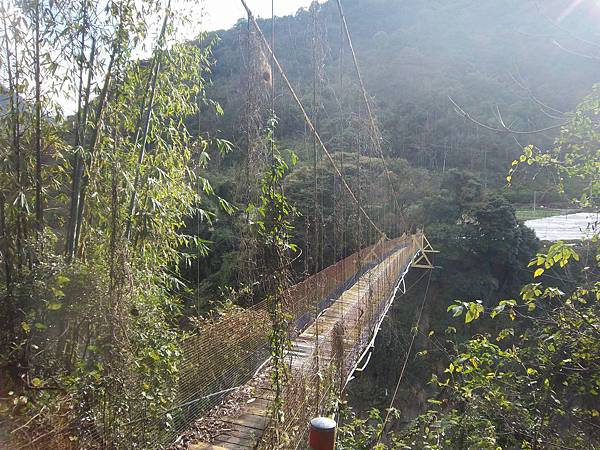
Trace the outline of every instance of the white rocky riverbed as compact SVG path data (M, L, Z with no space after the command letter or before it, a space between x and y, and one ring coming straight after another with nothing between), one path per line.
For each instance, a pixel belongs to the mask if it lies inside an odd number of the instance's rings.
M579 240L591 236L597 228L600 223L600 213L577 213L565 215L555 216L544 218L525 221L525 225L533 229L540 240L551 241L566 240Z

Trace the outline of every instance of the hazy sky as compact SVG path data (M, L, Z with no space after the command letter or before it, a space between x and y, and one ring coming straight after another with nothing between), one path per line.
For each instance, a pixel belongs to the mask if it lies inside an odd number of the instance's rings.
M204 0L205 18L205 25L208 31L219 29L229 28L235 24L239 18L246 17L246 14L240 0ZM280 16L294 14L300 7L307 7L311 4L312 0L274 0L275 15ZM271 17L271 0L246 0L250 9L251 9L256 17Z

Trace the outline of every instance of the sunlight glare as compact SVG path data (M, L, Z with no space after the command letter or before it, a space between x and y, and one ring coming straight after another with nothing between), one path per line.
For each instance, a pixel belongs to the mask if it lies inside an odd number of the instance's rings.
M574 0L557 19L557 23L560 23L566 18L576 9L582 4L584 0ZM598 4L600 4L600 1L597 1Z

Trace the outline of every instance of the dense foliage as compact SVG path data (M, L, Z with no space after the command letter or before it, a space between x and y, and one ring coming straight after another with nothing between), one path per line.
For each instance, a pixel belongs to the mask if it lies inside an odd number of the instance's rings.
M504 189L507 164L522 154L521 144L550 147L567 115L561 111L573 110L596 80L596 61L563 51L554 42L593 56L595 49L576 39L588 38L589 4L577 9L557 27L550 19L566 8L568 2L557 0L537 5L520 1L498 4L464 1L399 4L395 1L348 0L343 3L361 70L383 138L383 144L396 187L395 192L404 217L381 220L393 233L426 223L423 197L440 189L441 176L453 168L472 173L484 192ZM376 152L369 148L367 119L347 44L343 44L336 2L327 2L275 20L276 50L282 66L311 116L315 113L319 131L339 166L347 167L352 189L357 191L356 155L358 147L365 161L364 186L377 185L364 196L379 201L368 211L378 218L390 201L385 180L372 176L381 172ZM203 116L200 122L190 123L190 129L220 131L240 149L217 162L209 176L217 192L243 209L248 202L257 200L253 181L265 161L264 138L254 130L268 119L270 84L264 81L266 58L243 19L233 29L219 32L209 96L219 101L226 113L220 117ZM303 120L277 73L273 76L278 119L277 139L297 153L299 162L285 190L303 215L296 223L297 243L309 261L296 267L301 272L311 272L355 248L357 229L349 229L356 221L350 200L344 197L322 152L316 153L317 167L313 168L315 154ZM257 272L251 263L253 238L242 231L245 215L226 216L218 213L219 227L201 227L202 236L215 243L213 253L186 275L190 282L200 278L199 310L206 309L206 299L218 297L223 286L249 285L243 274ZM566 206L588 183L571 177L562 189L551 171L524 167L515 174L513 187L502 194L513 203L531 203L535 194L538 204ZM448 95L475 119L499 129L499 117L514 130L550 129L542 133L520 135L485 129L458 114ZM317 170L317 201L325 213L315 213L313 170ZM266 36L271 34L271 21L258 20ZM325 231L314 240L315 224L322 224ZM443 193L438 193L438 207L447 207ZM543 29L547 35L531 36L531 29ZM329 248L312 248L317 240ZM253 302L252 295L243 295L243 302ZM343 214L345 226L336 222Z
M211 67L210 45L203 48L172 42L180 20L170 8L153 2L108 2L103 12L93 1L49 2L10 2L1 12L4 23L2 84L6 86L8 98L1 117L0 228L2 264L0 319L3 325L0 340L2 409L18 422L25 412L31 419L13 437L33 440L48 433L60 447L69 442L91 447L106 439L144 447L157 440L156 431L170 428L168 411L174 399L179 357L180 267L207 250L204 241L184 232L184 219L194 216L210 218L201 205L215 193L202 174L213 148L227 149L228 143L191 135L182 119L198 114L214 114L215 105L205 98L205 77ZM131 58L134 50L155 26L159 29L149 62L142 63ZM55 100L75 102L75 112L65 118ZM153 14L161 16L158 26L144 21Z
M502 297L494 303L477 300L457 300L446 309L455 318L462 317L471 337L463 341L447 340L444 352L448 359L446 365L433 371L432 387L426 411L400 432L391 432L376 411L367 419L352 418L342 429L342 447L347 448L372 448L377 443L381 448L482 449L514 448L597 448L600 412L597 408L600 383L600 342L598 305L600 301L600 254L598 224L591 223L593 238L574 247L563 242L554 243L527 264L529 282L523 285L517 297ZM595 121L598 93L595 89L583 102L563 129L554 149L533 151L532 147L525 148L523 156L513 163L511 173L521 164L538 165L551 170L560 178L579 177L590 180L589 189L580 201L597 206L598 144ZM510 260L509 254L492 249L507 238L507 223L497 217L491 223L501 226L494 234L487 236L488 250L497 257L492 264ZM489 213L503 211L497 202L492 199L493 208L485 208L475 217L495 217ZM439 346L442 342L436 339L432 330L427 337ZM523 261L514 260L511 267L524 267ZM451 325L444 332L455 335L457 329ZM504 250L517 250L512 244ZM479 298L475 290L470 298Z
M570 1L522 2L346 0L345 11L381 136L367 117L334 2L316 3L292 16L259 22L267 36L275 24L277 54L331 153L330 161L318 147L245 20L233 28L186 43L176 41L182 26L195 26L168 1L15 0L0 4L0 296L0 409L16 441L59 447L148 448L168 442L187 423L175 417L182 339L198 324L198 314L269 300L274 386L284 385L288 319L282 312L283 287L322 269L382 237L364 218L371 218L391 238L425 225L430 241L441 253L427 285L416 273L407 282L429 293L420 328L412 328L415 305L423 294L412 291L396 305L367 373L352 389L350 399L355 406L385 408L400 368L400 357L413 335L422 351L411 362L390 426L375 409L368 417L350 415L341 430L340 448L371 448L377 444L401 448L593 448L598 445L598 254L597 238L576 248L561 243L543 250L532 232L517 220L513 203L530 202L598 206L600 89L581 101L597 77L597 47L591 41L595 17L586 3L559 23L549 19L564 11ZM338 166L348 187L342 185L331 162Z

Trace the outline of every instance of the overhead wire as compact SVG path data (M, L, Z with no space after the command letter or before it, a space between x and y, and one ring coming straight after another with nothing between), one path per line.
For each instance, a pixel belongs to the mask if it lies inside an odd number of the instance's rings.
M346 204L343 200L342 191L343 190L339 189L340 193L341 213L341 221L340 225L341 235L341 246L342 274L346 274L346 262L347 234L347 222L346 224L347 217ZM340 38L339 61L339 78L340 92L343 92L343 70L344 43L342 37L343 30L340 27ZM344 117L342 113L343 109L342 100L339 101L340 115L339 131L338 136L341 137L344 126ZM345 176L344 157L344 153L343 150L340 154L340 164L342 176ZM341 312L344 314L344 305L342 304Z
M345 35L349 48L362 95L367 110L369 121L369 125L371 130L370 135L371 139L379 157L382 161L385 173L392 193L394 206L401 213L397 200L396 190L391 177L391 173L381 147L381 135L378 127L376 123L367 92L363 79L349 29L344 11L340 0L337 0L337 4L342 26L342 31ZM406 227L407 222L402 213L400 216Z
M313 255L315 265L313 273L317 273L324 268L323 259L323 255L322 236L324 232L323 225L323 207L319 211L318 204L318 158L317 145L315 134L312 132L313 168L313 175L314 179L313 192L313 218L315 227L313 241L315 244ZM317 25L316 10L311 7L312 11L312 54L313 70L312 89L313 123L317 126L317 44ZM317 374L320 372L319 330L319 323L318 319L319 311L318 305L324 294L323 286L320 283L315 291L319 293L315 300L314 309L315 316L314 320L315 326L315 361ZM320 377L317 377L316 384L316 392L317 410L320 406L320 395L321 383Z
M412 350L420 324L424 308L427 300L431 279L431 271L429 271L429 275L423 299L421 303L415 324L411 329L412 337L404 359L402 367L388 408L382 425L377 437L376 443L379 444L380 442L387 423L389 420L397 394L405 372Z
M563 127L566 123L565 122L558 124L538 129L528 130L515 130L506 126L501 123L501 128L491 126L481 122L474 118L467 112L450 96L448 96L449 101L450 101L459 115L484 129L498 133L506 133L516 135L527 135L541 133Z
M360 205L356 196L350 187L337 166L331 154L325 145L310 118L304 107L275 54L264 35L253 14L245 0L240 0L247 13L249 19L252 23L261 39L263 45L269 54L283 81L301 112L308 127L315 136L317 142L325 154L335 173L339 178L352 199L359 207L360 214L364 216L372 227L380 234L382 238L387 238L386 233L380 229L366 212Z

